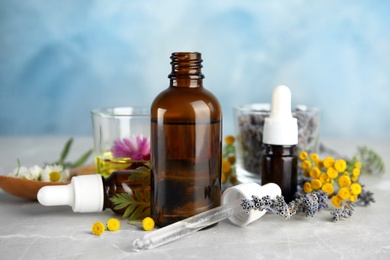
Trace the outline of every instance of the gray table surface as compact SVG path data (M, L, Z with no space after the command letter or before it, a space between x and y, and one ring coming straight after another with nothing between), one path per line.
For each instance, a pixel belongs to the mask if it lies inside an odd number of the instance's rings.
M115 215L109 210L99 213L74 213L70 207L45 207L36 202L28 201L11 196L0 190L0 259L160 259L303 259L390 259L390 171L390 140L370 140L324 139L325 144L347 155L352 155L358 145L366 145L380 153L388 167L383 177L373 176L362 176L362 181L368 189L375 193L376 202L368 207L357 207L352 218L337 222L332 222L329 210L324 210L312 219L300 215L288 220L284 220L278 216L269 214L244 228L239 228L225 221L213 228L192 234L179 240L149 251L139 252L132 252L130 245L134 239L146 233L121 218L121 229L117 232L105 232L102 236L98 237L91 234L91 226L96 221L105 222ZM0 174L5 175L16 167L16 158L20 159L23 165L30 166L56 160L67 138L63 137L0 137ZM77 137L75 141L69 159L74 159L87 149L92 147L92 137Z

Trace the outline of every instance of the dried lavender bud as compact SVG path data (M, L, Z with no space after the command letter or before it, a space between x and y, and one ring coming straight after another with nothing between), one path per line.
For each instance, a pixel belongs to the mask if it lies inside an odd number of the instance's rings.
M253 209L254 209L254 206L252 201L247 199L242 199L241 201L243 202L240 204L245 212L248 213Z
M375 203L374 195L375 194L369 191L365 191L364 188L361 193L358 197L358 202L364 206L366 206L370 205L371 201L373 203Z
M343 202L340 204L340 208L339 208L334 211L330 212L330 213L333 217L333 221L335 222L340 220L343 219L348 218L352 216L354 211L354 207L357 206L353 203Z
M319 210L323 208L328 208L328 203L327 205L328 197L327 193L322 191L323 190L320 190L314 193L317 195L318 199L318 208Z
M307 216L313 217L316 213L317 214L320 209L329 207L328 206L327 202L327 194L321 191L316 191L318 192L314 192L306 194L301 192L297 192L295 201L296 205L296 211L299 212L303 212Z

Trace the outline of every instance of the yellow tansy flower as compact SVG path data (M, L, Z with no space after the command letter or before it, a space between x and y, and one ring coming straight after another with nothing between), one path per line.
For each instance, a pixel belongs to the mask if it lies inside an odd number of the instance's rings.
M362 191L362 188L360 184L358 183L353 183L350 187L351 193L355 195L359 195Z
M233 155L231 155L227 157L227 159L231 165L234 165L236 161L236 157Z
M338 159L340 160L335 161L334 166L335 169L340 172L344 172L346 170L347 166L346 161L342 159Z
M331 167L327 169L327 174L329 178L333 179L337 178L338 174L338 172L335 168Z
M153 229L155 225L155 223L153 219L149 217L147 217L142 220L142 226L145 231L149 231Z
M229 135L225 137L225 143L229 145L232 145L235 141L235 137L230 135Z
M351 185L351 181L350 177L346 175L343 175L339 177L338 182L339 186L343 187L347 187Z
M318 179L319 178L321 174L320 170L316 167L315 167L311 169L310 172L310 176L315 179Z
M301 151L299 154L299 159L301 160L303 160L307 159L308 155L309 154L305 151Z
M344 200L348 199L351 195L351 193L348 187L342 187L338 192L338 194L340 197L341 198Z
M358 168L354 168L352 171L352 175L358 177L360 174L360 169Z
M99 236L103 234L105 230L105 227L103 223L101 222L95 222L92 227L92 233L95 235Z
M360 162L356 162L354 165L355 168L361 169L361 165L362 166Z
M323 161L324 167L329 168L333 166L334 164L334 158L330 157L328 157Z
M108 230L112 231L116 231L119 230L120 226L120 221L118 219L114 218L110 218L107 223L107 226Z
M305 193L309 193L313 191L312 187L310 182L305 182L303 186L303 189Z
M332 184L328 183L325 183L322 187L322 191L328 194L329 195L330 195L334 192L334 188Z
M228 162L230 161L224 160L222 162L222 172L226 173L230 172L231 168L231 164Z
M312 153L311 155L310 153L310 158L313 162L317 162L319 158L318 154L314 153Z
M324 167L324 165L323 160L318 159L316 162L316 167L320 169Z
M234 185L236 185L238 182L238 180L236 176L232 176L231 178L230 176L230 183Z
M222 171L221 178L221 183L224 184L226 183L227 177L226 179L226 174L223 172Z
M308 170L304 170L303 175L306 177L310 177L310 171Z
M351 203L352 202L355 202L357 199L358 195L352 195L350 198Z
M322 183L319 179L315 179L311 181L311 185L313 189L317 190L317 189L321 188L322 184Z
M338 196L334 196L331 198L331 202L335 207L339 208L341 206L340 203L344 200L342 199Z
M351 179L354 183L355 182L360 178L357 176L352 176Z
M311 162L308 160L303 160L301 165L302 169L306 170L310 168L311 166Z
M326 175L328 174L322 173L321 172L319 179L322 183L325 183L329 181L330 180L328 176Z

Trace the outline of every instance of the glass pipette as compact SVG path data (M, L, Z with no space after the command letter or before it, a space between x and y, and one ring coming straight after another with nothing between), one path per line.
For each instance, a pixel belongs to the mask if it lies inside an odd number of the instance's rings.
M261 197L269 195L274 199L277 195L281 195L281 191L279 186L273 183L270 183L263 186L253 183L246 183L228 188L224 193L222 197L223 205L175 223L152 232L134 240L133 245L133 249L136 251L140 251L154 248L175 240L226 219L229 218L233 224L240 226L244 226L259 218L265 214L265 210L261 211L251 211L247 214L242 207L241 202L243 198L249 199L253 195Z

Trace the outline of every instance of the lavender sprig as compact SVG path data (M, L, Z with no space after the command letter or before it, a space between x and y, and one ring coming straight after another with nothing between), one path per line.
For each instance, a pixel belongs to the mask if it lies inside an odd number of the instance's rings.
M252 196L252 200L248 199L242 199L241 205L244 211L248 213L252 210L257 210L261 211L266 210L267 212L274 213L281 216L285 219L289 219L294 215L299 212L303 212L307 216L313 217L320 209L329 207L326 202L327 198L326 193L321 191L317 191L309 194L297 193L297 198L289 203L286 203L283 196L278 196L274 199L270 198L268 195L261 198L257 196Z
M343 202L340 204L340 208L338 208L334 211L330 212L330 213L333 217L333 221L336 222L342 219L348 218L352 216L354 211L354 208L357 206L353 203Z
M358 203L363 204L363 206L368 206L372 203L375 203L374 194L373 192L367 191L363 189L361 193L358 198Z

